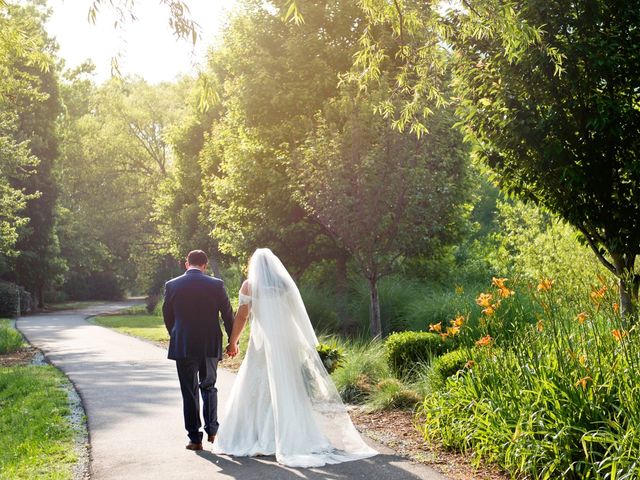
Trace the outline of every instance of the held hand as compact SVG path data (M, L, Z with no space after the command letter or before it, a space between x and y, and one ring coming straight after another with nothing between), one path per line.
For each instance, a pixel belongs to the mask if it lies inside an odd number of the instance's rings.
M236 343L234 344L229 344L226 349L227 356L234 357L238 354L239 351L238 344Z

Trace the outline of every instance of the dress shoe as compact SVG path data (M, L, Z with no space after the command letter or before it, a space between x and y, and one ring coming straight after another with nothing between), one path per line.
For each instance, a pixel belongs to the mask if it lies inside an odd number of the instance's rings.
M203 450L203 448L202 443L198 443L190 442L185 448L188 450L198 451Z
M215 437L215 435L208 435L208 442L213 443L214 443Z

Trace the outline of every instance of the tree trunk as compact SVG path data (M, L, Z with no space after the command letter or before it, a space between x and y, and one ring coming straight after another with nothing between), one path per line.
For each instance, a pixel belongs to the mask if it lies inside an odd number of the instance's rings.
M341 329L344 334L348 333L350 326L350 320L348 315L347 302L347 290L348 286L347 271L347 263L348 257L345 252L342 251L338 253L336 260L336 282L335 289L337 304L337 311L338 319L341 325Z
M612 254L613 264L619 284L620 311L624 327L629 328L635 324L637 320L638 290L640 277L635 274L635 254L619 255L621 254Z
M377 284L378 278L374 277L369 280L370 284L370 327L371 335L373 338L380 337L382 333L380 309Z
M626 329L628 328L637 322L638 288L640 284L637 276L634 276L630 279L623 277L619 278L620 311Z
M210 261L210 265L215 277L221 279L222 279L221 274L218 263L216 257L211 257Z

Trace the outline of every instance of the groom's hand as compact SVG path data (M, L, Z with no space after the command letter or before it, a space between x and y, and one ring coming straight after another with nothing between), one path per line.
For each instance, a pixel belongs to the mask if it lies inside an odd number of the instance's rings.
M239 350L238 348L238 344L237 343L233 345L229 344L226 349L226 352L228 356L233 357L237 355Z

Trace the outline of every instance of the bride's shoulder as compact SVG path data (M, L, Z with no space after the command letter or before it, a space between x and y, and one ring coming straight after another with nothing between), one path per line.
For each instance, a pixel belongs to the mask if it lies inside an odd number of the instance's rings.
M251 294L251 290L249 280L245 280L242 285L239 292L245 295L249 295Z
M252 299L251 300L250 286L247 280L245 280L240 289L239 296L239 305L248 305L250 304Z

